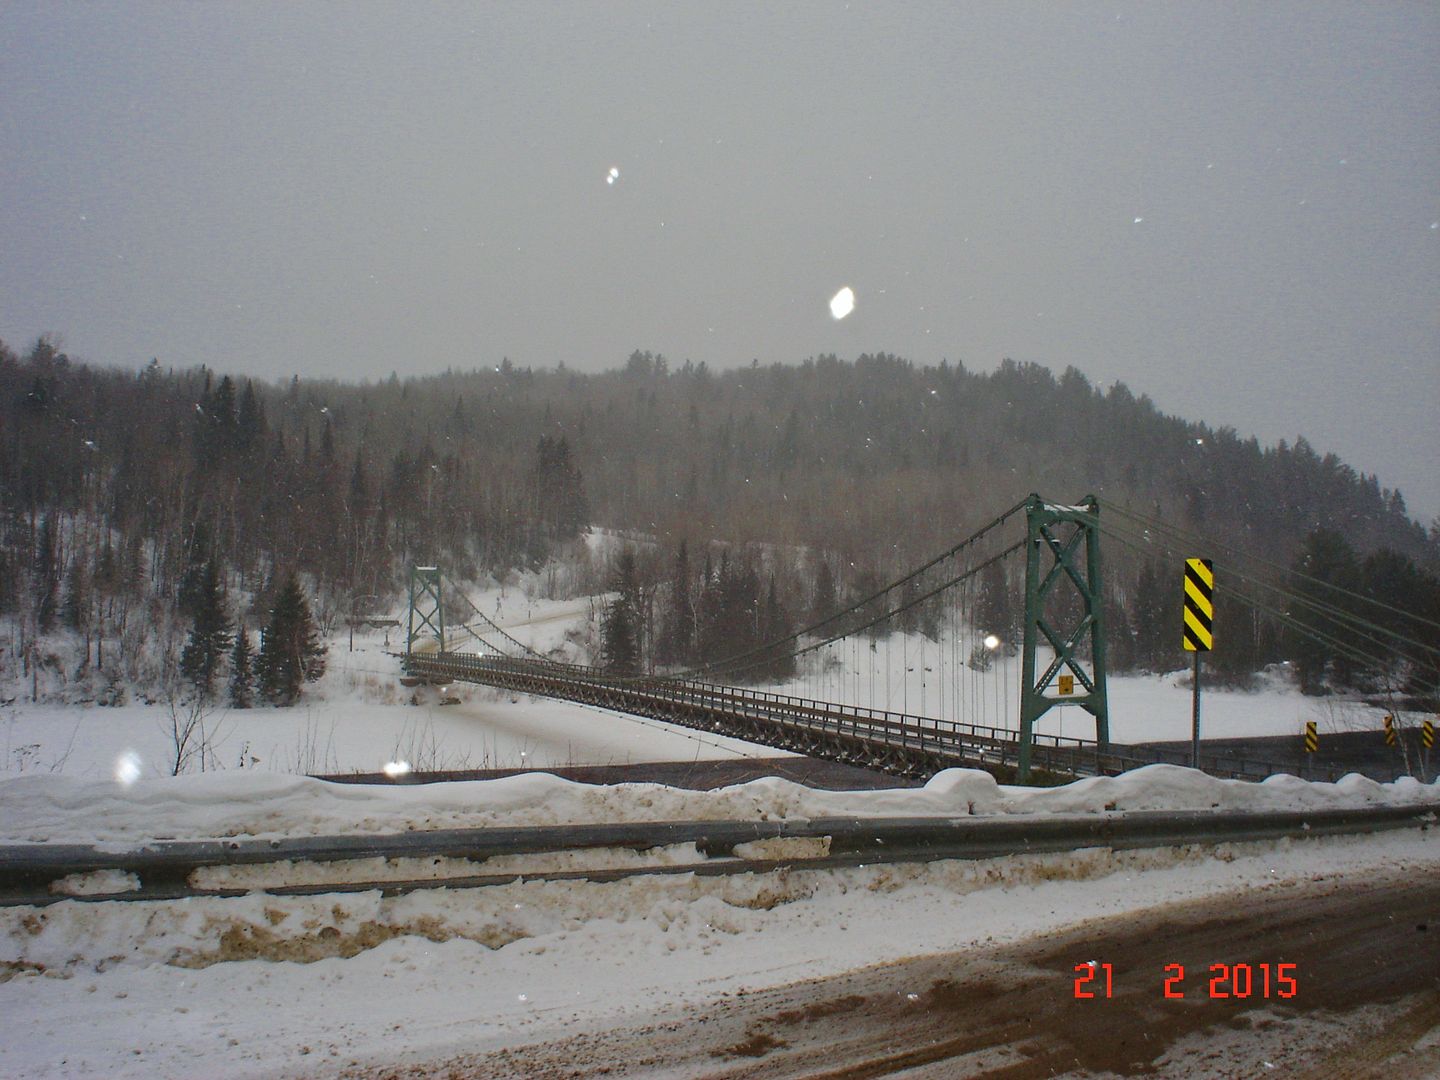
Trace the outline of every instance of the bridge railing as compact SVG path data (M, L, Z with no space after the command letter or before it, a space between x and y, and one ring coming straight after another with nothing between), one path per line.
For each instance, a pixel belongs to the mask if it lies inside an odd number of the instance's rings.
M1012 766L1018 762L1018 735L1014 730L865 707L839 704L765 690L665 678L618 677L587 667L540 659L519 660L501 656L439 653L405 657L411 675L486 683L533 693L598 704L687 723L687 714L709 726L717 719L772 726L792 732L808 732L896 749L916 760ZM1112 774L1155 763L1189 766L1189 753L1164 748L1103 746L1094 740L1036 732L1032 754L1034 764L1053 772L1076 775ZM1202 755L1200 767L1213 775L1258 780L1285 770L1273 763Z

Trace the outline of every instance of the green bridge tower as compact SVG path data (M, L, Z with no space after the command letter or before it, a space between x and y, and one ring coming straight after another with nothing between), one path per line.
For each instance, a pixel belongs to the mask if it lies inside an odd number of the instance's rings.
M1080 505L1056 505L1031 495L1027 508L1026 581L1018 763L1019 783L1029 780L1036 722L1048 709L1063 705L1081 706L1096 718L1096 741L1102 751L1109 742L1104 622L1099 541L1099 504L1094 496L1087 496ZM1053 659L1037 678L1037 650L1043 641L1053 652ZM1050 619L1073 620L1079 614L1073 626L1052 626ZM1069 615L1056 614L1068 608Z

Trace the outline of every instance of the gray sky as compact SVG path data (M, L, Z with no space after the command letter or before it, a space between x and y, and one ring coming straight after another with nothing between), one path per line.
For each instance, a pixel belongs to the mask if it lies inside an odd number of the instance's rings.
M619 365L636 346L719 367L888 350L927 364L946 358L988 371L1004 356L1081 369L1102 386L1120 379L1167 410L1273 440L1301 435L1402 491L1425 520L1440 512L1440 12L1434 3L1265 3L507 4L68 4L0 3L0 336L17 349L52 331L72 354L108 364L201 364L262 377L376 378L511 361L594 370ZM855 313L837 323L826 302L844 284L857 292Z

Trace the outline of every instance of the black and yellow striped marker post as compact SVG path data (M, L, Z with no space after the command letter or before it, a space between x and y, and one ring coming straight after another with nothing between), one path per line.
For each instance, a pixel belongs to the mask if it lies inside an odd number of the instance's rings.
M1184 629L1183 644L1185 650L1198 653L1211 651L1213 647L1214 589L1215 580L1212 560L1190 557L1186 562L1184 582Z
M1397 741L1393 715L1387 714L1383 718L1384 732L1384 741L1386 746L1392 747L1396 745Z
M1214 585L1215 581L1212 560L1200 558L1187 558L1184 577L1183 647L1194 654L1192 705L1192 768L1199 768L1200 696L1200 676L1201 654L1213 648Z
M1435 731L1434 721L1430 719L1426 719L1422 724L1421 733L1421 741L1422 745L1427 751L1433 748L1434 743Z
M1304 751L1308 754L1312 754L1318 751L1318 737L1317 724L1314 720L1305 722L1304 743Z

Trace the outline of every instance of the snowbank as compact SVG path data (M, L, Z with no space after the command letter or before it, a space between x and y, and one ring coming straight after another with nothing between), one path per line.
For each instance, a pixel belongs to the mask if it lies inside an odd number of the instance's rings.
M1075 813L1136 810L1245 810L1342 808L1440 803L1440 782L1425 785L1407 777L1384 785L1353 774L1333 784L1279 775L1259 784L1213 778L1186 768L1157 764L1117 777L1088 778L1063 787L1037 789L998 785L988 773L953 768L936 775L924 788L869 791L819 791L773 777L711 791L690 791L651 784L587 785L539 772L491 780L407 786L337 784L308 778L244 771L143 780L130 784L33 774L0 782L0 842L140 843L151 840L379 833L446 828L682 820L766 820L795 818Z

